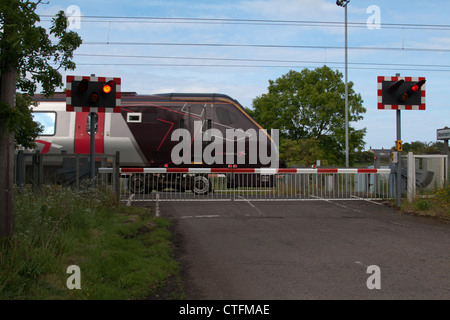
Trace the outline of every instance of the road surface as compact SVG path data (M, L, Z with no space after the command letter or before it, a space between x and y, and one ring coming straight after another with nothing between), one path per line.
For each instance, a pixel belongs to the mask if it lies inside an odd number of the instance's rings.
M392 208L366 201L287 201L283 202L245 201L227 201L223 202L158 202L159 215L174 220L177 246L176 254L182 266L187 299L266 300L341 299L450 299L450 224L432 219L401 214Z

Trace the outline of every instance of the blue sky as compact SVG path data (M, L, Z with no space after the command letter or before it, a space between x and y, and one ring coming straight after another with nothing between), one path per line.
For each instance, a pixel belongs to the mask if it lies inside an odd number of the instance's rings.
M122 90L146 94L168 92L211 92L228 94L245 106L252 108L252 99L267 92L268 80L274 80L292 70L321 67L325 64L344 73L344 8L336 6L336 0L257 0L201 1L161 0L133 1L103 0L82 1L50 0L48 4L41 4L38 9L43 25L49 25L50 16L64 9L84 42L76 52L77 69L69 74L80 75L116 76L122 78ZM348 7L349 80L355 83L354 89L361 94L367 111L364 120L351 124L357 128L367 128L365 148L391 148L396 140L396 111L377 110L377 76L392 76L399 72L403 76L426 76L426 111L402 111L402 138L404 142L418 141L429 142L436 141L436 130L450 125L450 103L445 102L450 82L450 22L448 18L450 2L445 0L426 1L406 0L393 1L351 0ZM376 22L380 22L380 28L376 28ZM222 46L229 43L238 46ZM82 19L77 19L79 10Z

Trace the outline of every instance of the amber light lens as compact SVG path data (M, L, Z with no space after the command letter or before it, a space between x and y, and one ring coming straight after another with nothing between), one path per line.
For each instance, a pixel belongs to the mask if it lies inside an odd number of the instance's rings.
M108 84L107 84L103 86L103 92L106 94L110 93L112 90L112 86Z
M99 95L95 92L94 92L90 94L89 98L89 102L93 104L98 102L99 100Z

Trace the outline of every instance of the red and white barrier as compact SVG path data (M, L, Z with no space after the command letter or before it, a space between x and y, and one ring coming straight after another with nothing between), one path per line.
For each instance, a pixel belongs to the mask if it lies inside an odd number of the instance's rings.
M247 173L270 174L286 173L309 174L355 174L362 173L383 174L387 174L391 173L391 169L375 169L353 168L121 168L120 173L153 173L157 174L166 173L193 173L198 174L221 173ZM102 168L100 171L105 173L113 169Z

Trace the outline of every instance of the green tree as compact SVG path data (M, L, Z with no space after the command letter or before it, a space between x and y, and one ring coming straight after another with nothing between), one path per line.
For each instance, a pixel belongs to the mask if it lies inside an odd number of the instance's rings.
M403 150L405 153L412 152L415 154L439 154L443 151L444 147L444 143L440 141L434 142L429 142L413 141L415 142L407 143L407 142L403 144Z
M306 167L310 167L316 163L316 160L321 160L321 166L327 166L329 165L327 161L323 160L325 156L324 152L321 149L318 140L310 138L308 139L292 140L288 139L284 139L280 141L280 159L284 160L289 167L293 166Z
M39 132L39 127L32 120L29 105L30 99L39 84L42 88L42 93L47 96L51 96L57 87L62 87L63 81L59 70L73 70L75 66L73 60L73 51L81 45L81 39L77 33L68 30L68 22L62 10L53 19L49 34L45 28L37 25L40 20L35 11L41 0L35 2L27 0L1 0L0 5L0 145L0 238L13 236L14 230L13 201L13 158L15 137L17 138L16 142L28 146L30 145ZM16 89L25 93L16 98Z
M342 165L345 161L345 103L344 99L345 89L342 73L333 70L326 66L313 70L305 69L300 72L291 71L274 81L269 79L268 93L259 96L253 100L253 117L265 128L279 129L281 138L297 141L301 139L316 139L324 155L330 164ZM363 101L360 94L355 93L352 82L349 82L349 123L361 120L366 110L363 106ZM364 145L363 139L367 129L357 130L349 125L349 151L351 156L356 149L362 149Z

